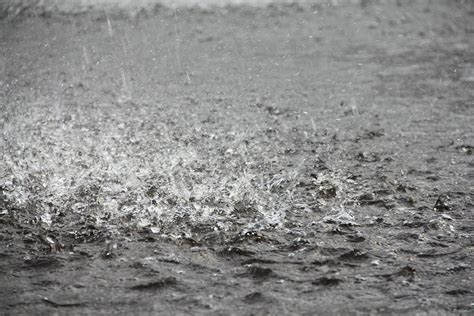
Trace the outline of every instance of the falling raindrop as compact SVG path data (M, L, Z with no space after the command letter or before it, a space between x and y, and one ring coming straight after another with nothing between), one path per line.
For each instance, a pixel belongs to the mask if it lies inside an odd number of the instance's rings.
M112 26L112 25L109 14L107 9L104 8L104 11L106 16L108 32L109 36L113 37L114 33Z
M84 67L82 68L87 69L85 68L89 67L90 63L90 59L89 55L87 51L87 49L84 45L82 48L83 52L84 63Z
M131 92L127 78L126 74L124 69L123 68L119 71L121 72L122 86L122 94L121 98L125 100L122 101L130 100L131 98Z

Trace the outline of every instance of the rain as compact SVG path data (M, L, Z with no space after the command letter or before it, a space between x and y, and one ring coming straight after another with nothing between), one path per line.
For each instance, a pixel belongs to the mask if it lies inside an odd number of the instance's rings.
M46 0L42 1L0 0L0 315L67 314L179 314L284 315L315 314L470 314L473 310L472 270L473 190L474 10L473 1L337 0Z

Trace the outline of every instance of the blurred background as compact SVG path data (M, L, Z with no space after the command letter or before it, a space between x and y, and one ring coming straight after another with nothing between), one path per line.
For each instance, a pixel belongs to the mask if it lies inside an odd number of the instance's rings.
M22 14L35 13L48 13L52 12L73 13L77 13L82 12L96 6L113 7L123 9L142 9L151 8L157 5L165 5L170 7L191 6L198 6L202 7L215 6L237 5L242 4L258 6L264 6L273 3L324 3L332 5L338 5L344 3L350 3L352 4L373 2L370 0L349 0L345 1L337 0L0 0L0 17L13 17Z

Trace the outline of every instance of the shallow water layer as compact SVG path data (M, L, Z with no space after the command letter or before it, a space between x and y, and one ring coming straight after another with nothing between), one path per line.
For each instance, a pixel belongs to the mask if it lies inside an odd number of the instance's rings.
M469 312L471 308L472 158L472 63L472 8L463 1L452 3L353 4L344 6L304 5L175 10L164 8L124 17L93 9L82 14L12 19L1 23L0 36L2 55L0 90L2 164L0 168L2 263L4 278L1 303L9 313L48 313L54 310L82 313L135 312L150 313L250 313L258 309L271 314L319 311L337 313L444 311Z

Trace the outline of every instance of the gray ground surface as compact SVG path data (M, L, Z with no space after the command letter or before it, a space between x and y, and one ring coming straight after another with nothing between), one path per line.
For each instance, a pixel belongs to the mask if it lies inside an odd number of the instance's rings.
M170 9L159 5L131 12L120 9L90 8L79 14L61 14L52 7L36 6L10 12L0 25L0 131L0 307L3 314L314 314L424 314L469 314L473 312L472 267L473 226L473 103L474 97L473 4L466 1L399 1L387 2L363 1L341 5L329 4L274 5L260 8L245 6Z

